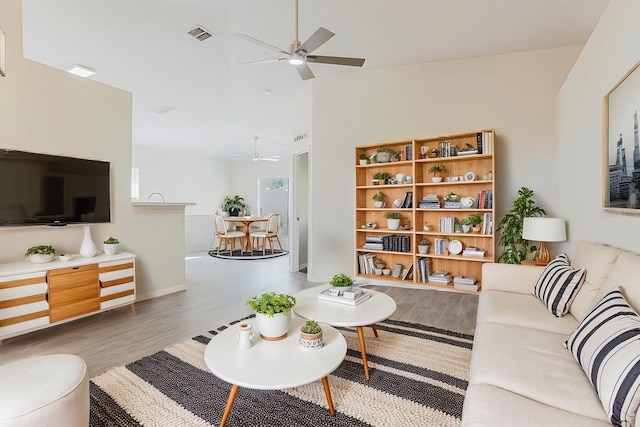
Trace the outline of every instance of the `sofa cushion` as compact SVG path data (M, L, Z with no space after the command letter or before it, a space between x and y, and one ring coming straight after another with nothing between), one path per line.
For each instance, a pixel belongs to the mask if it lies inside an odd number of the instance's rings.
M604 421L608 420L597 395L582 370L573 357L563 346L568 334L558 334L526 328L488 322L478 323L475 331L470 370L469 384L483 383L510 391L533 401L569 412Z
M597 296L598 292L622 250L601 244L587 241L580 241L577 246L575 253L571 260L572 267L580 269L585 267L586 271L585 280L573 302L570 308L570 313L580 321L589 313L595 304L604 294Z
M488 290L483 290L478 302L477 323L484 322L492 322L541 330L565 335L565 337L575 330L579 322L570 314L560 317L553 316L542 302L530 293L526 294Z
M620 287L628 304L636 311L640 313L640 255L635 254L628 252L623 252L616 260L609 273L596 296L593 305L597 302L601 300L603 296L615 288Z
M585 318L567 340L566 345L582 368L600 397L601 402L613 425L633 425L640 405L640 317L627 303L618 287L607 294L603 298Z
M545 267L534 287L533 294L539 298L547 307L554 316L560 317L566 314L569 310L570 305L577 294L585 278L585 269L575 269L570 267L567 254L560 254Z
M612 426L607 420L590 418L582 415L569 412L562 409L550 407L534 400L524 397L512 392L486 384L471 384L466 391L462 417L462 427L487 427L506 426L529 427L551 426L574 427L601 427Z

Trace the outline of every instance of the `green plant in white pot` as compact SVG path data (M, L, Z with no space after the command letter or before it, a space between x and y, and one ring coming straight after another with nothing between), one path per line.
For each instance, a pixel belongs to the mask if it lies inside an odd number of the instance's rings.
M249 307L256 312L256 325L262 338L266 340L273 341L284 339L287 335L288 330L291 317L291 309L296 305L296 299L290 295L277 293L272 291L255 296L246 302Z
M354 279L346 274L340 273L333 276L329 283L331 287L338 288L342 291L346 291L350 290L354 283Z
M418 241L418 250L419 254L427 254L430 244L429 240L425 239L422 239Z
M37 246L31 247L26 251L25 256L30 262L35 263L46 263L52 261L54 256L56 252L52 246L48 245L41 245Z
M398 230L400 225L401 214L398 212L386 212L384 216L387 220L387 225L389 230Z
M110 237L104 241L103 244L103 248L105 255L113 255L117 254L119 247L119 242L118 238Z

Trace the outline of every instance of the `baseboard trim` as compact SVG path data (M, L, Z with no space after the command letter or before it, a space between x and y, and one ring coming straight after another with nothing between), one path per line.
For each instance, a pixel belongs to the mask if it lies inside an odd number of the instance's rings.
M142 294L137 294L136 298L136 302L144 301L145 300L159 297L170 294L175 293L186 290L186 284L177 285L172 287L163 289L158 291Z

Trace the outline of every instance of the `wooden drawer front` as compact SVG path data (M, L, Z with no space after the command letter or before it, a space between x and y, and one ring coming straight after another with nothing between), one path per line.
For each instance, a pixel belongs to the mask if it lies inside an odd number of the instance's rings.
M46 284L46 271L39 272L22 274L0 277L0 290L19 287L36 284Z
M101 274L116 271L130 269L134 268L134 261L129 262L117 261L115 262L101 263L99 266L99 273Z
M100 310L100 302L99 298L93 298L70 304L56 307L52 306L50 315L52 323L66 319L72 318L84 314L85 314Z
M49 293L49 302L52 308L75 303L83 300L87 300L99 297L99 289L96 283L64 290L53 291Z
M49 291L52 292L86 286L92 284L98 285L98 277L96 265L92 265L93 268L87 269L80 266L78 270L66 269L63 270L71 270L62 275L58 274L50 274L49 279Z

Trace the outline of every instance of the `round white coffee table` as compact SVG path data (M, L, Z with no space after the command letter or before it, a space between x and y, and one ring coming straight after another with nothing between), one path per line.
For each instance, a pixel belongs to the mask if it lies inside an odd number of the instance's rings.
M378 337L376 323L387 319L396 311L396 303L392 298L381 292L365 289L366 292L371 294L370 298L355 306L328 301L318 299L318 294L330 286L326 284L301 291L295 294L296 304L293 309L295 314L306 319L312 319L318 322L334 326L356 327L359 339L359 343L364 367L365 377L369 380L369 373L364 336L363 326L371 326L376 337Z
M236 396L240 387L264 390L277 390L301 386L320 380L322 381L331 415L336 415L330 392L327 376L341 364L346 354L347 347L345 339L337 330L330 326L323 325L323 335L324 347L314 350L304 350L298 346L299 329L305 320L292 319L288 331L287 337L278 341L268 341L261 339L256 328L255 319L249 319L236 324L213 337L205 349L204 355L205 363L214 375L232 385L220 426L224 426L231 410ZM252 348L240 349L236 335L241 323L250 323L255 334Z

